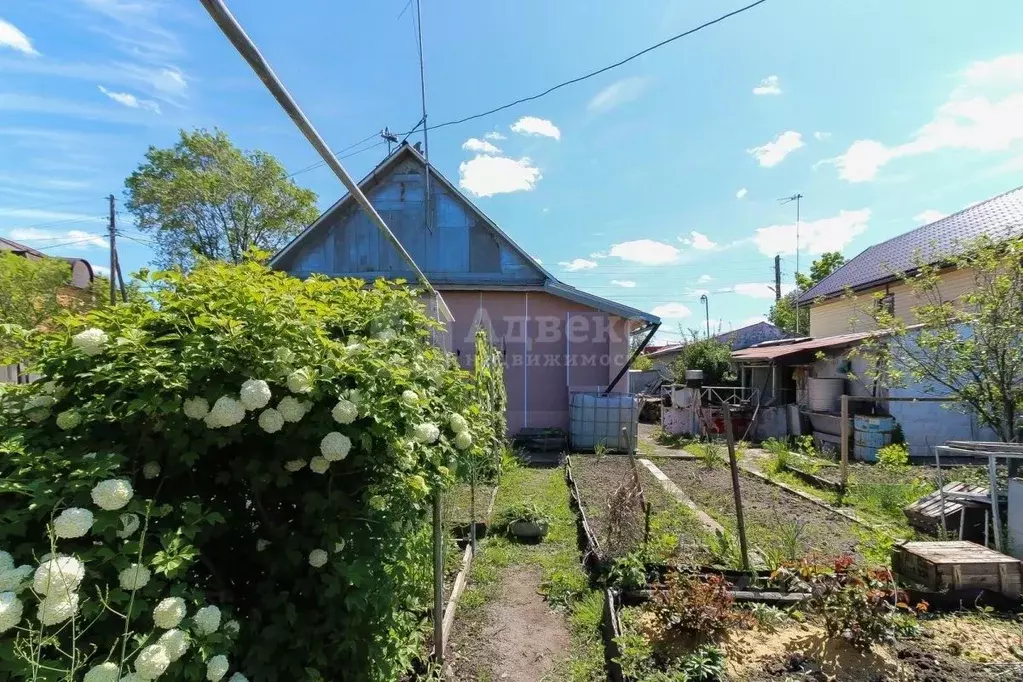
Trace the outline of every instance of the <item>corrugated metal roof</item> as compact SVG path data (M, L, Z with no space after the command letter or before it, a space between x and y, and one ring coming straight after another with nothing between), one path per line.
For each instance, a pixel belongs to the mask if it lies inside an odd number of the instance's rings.
M772 360L788 356L814 351L853 345L862 340L877 334L877 332L859 332L820 338L788 344L780 344L773 342L733 352L732 360Z
M799 297L801 303L810 303L816 298L834 296L849 288L857 290L896 280L896 273L913 270L921 260L928 263L937 262L954 253L959 246L984 235L998 239L1023 234L1023 186L1010 191L868 248Z
M762 321L730 331L717 334L713 338L718 341L731 345L733 349L737 347L750 347L752 341L757 343L764 342L773 342L784 337L785 332L769 322ZM644 354L649 357L655 358L677 352L686 345L686 342L668 345L651 352ZM760 339L750 339L761 331ZM768 340L762 337L773 337Z

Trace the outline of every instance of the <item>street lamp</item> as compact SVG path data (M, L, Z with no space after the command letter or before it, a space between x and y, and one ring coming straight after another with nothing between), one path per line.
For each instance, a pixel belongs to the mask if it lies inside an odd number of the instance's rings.
M708 340L710 337L709 314L709 297L705 294L701 294L700 301L705 305L706 329L706 333Z

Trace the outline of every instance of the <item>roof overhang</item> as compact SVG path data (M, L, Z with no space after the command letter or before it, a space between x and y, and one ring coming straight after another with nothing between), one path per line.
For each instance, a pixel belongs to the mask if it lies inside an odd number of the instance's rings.
M807 340L786 344L771 343L752 347L733 352L732 357L733 361L741 363L774 362L785 360L787 364L796 364L801 360L807 359L812 360L818 351L835 350L856 345L866 339L879 336L886 336L890 332L882 332L872 331L846 334Z

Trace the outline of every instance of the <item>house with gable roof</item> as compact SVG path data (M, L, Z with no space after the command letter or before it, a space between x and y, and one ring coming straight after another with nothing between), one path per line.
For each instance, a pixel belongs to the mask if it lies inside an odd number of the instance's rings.
M570 391L626 392L631 337L642 333L645 340L661 324L658 316L588 293L559 281L425 160L417 148L404 142L359 182L360 187L398 239L443 298L454 319L448 322L448 346L465 368L472 365L476 330L483 327L504 353L509 433L514 434L524 428L567 428ZM391 242L380 233L350 195L344 195L273 258L270 266L298 277L320 274L337 277L404 279L414 283L417 278Z

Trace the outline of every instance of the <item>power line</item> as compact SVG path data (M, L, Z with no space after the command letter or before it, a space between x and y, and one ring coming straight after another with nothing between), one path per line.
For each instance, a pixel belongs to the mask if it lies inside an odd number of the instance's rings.
M96 236L79 239L73 241L36 248L37 251L42 251L74 245L86 242L93 242L97 239L104 239L103 235L96 235Z
M348 157L342 155L346 152L377 137L378 133L374 132L361 140L332 153L339 159ZM296 171L287 176L290 178L301 173L303 173L325 165L325 162L321 160ZM379 143L367 148L355 153L360 153L379 145Z
M101 221L103 219L99 217L84 216L82 217L60 220L46 223L42 223L27 225L22 225L10 229L33 229L58 226L59 225L75 224L80 223Z

